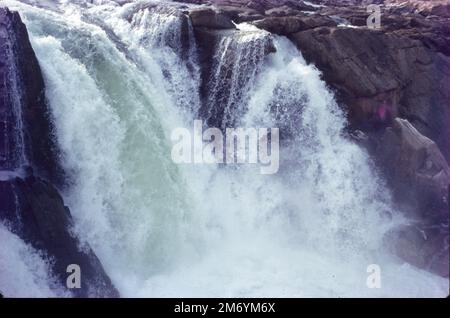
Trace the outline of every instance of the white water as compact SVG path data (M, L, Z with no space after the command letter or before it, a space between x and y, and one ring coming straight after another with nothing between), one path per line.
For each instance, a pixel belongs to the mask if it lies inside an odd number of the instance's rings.
M66 170L73 176L71 189L65 198L75 219L77 233L92 246L122 296L194 296L294 297L337 296L445 296L449 281L401 263L384 253L381 241L384 232L400 219L391 208L389 195L375 173L365 152L340 135L346 121L315 68L306 64L297 50L284 38L275 39L277 53L255 60L248 52L259 52L266 33L243 26L240 34L224 40L220 53L229 58L227 48L240 48L234 58L246 64L250 60L254 65L244 64L248 77L233 76L230 93L239 97L229 104L227 116L233 116L233 109L239 110L232 119L244 125L268 127L279 126L290 134L289 141L282 146L280 172L273 176L260 176L256 167L177 166L171 162L169 134L173 128L190 124L199 106L195 45L190 38L187 50L177 46L181 21L165 11L150 14L141 6L149 1L140 1L120 8L110 4L84 9L69 4L59 7L65 12L60 14L7 0L6 4L19 10L31 34L32 43L42 67ZM380 264L382 272L382 289L370 289L366 287L367 265ZM95 17L102 21L102 27L83 21L81 12L92 21ZM118 38L112 41L105 29L113 30ZM222 76L210 84L220 87ZM394 213L393 220L384 216Z
M30 246L26 245L19 237L9 231L4 225L0 223L0 292L6 297L60 297L67 296L58 286L55 279L49 273L49 261Z

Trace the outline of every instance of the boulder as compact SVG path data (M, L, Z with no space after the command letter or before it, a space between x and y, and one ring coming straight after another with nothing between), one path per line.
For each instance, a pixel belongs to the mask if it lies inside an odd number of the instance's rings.
M375 155L380 165L383 169L395 193L401 201L408 202L413 206L417 208L418 216L426 221L435 220L439 222L448 222L450 177L450 169L444 157L435 143L418 132L411 123L404 119L396 118L393 122L392 127L387 128L379 140L375 150Z

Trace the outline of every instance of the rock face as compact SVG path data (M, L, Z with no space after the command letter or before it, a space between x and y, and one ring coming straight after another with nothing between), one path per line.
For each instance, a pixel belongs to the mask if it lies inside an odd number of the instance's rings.
M193 27L203 27L217 29L234 29L235 27L231 21L230 17L224 14L219 11L216 11L211 8L201 8L190 11L189 15L191 19Z
M59 165L50 123L50 115L47 108L45 98L44 83L36 57L29 41L27 31L18 14L10 12L6 9L0 7L0 115L3 119L0 128L3 138L0 144L0 155L3 160L3 165L12 168L13 162L17 164L28 162L36 172L55 183L60 185L62 177L62 170ZM42 136L49 136L43 139Z
M444 157L437 146L433 141L419 133L407 120L396 118L392 126L387 129L379 140L376 149L376 156L380 162L380 166L385 169L394 190L402 189L400 195L407 196L404 199L412 203L418 210L421 214L420 217L427 220L436 219L444 221L448 216L448 197L450 182L450 169Z
M392 118L399 116L407 119L425 135L436 141L445 154L446 158L450 158L450 110L448 102L450 97L450 88L447 84L450 79L450 57L436 46L430 48L425 39L417 39L398 32L386 32L352 28L336 28L322 27L293 34L292 39L302 51L306 59L315 63L322 71L327 82L336 89L342 102L348 106L350 123L356 128L367 131L388 126Z
M45 97L44 83L39 65L28 38L26 27L21 21L19 14L4 8L0 8L0 154L0 221L25 241L48 256L52 264L53 274L59 279L61 286L65 289L67 276L66 269L69 264L78 264L81 268L81 288L68 290L75 296L80 297L94 296L99 297L117 297L118 293L105 273L101 264L89 246L81 246L75 235L71 233L72 223L69 209L65 206L57 189L62 183L62 170L58 162L57 150L54 142L51 120Z
M321 9L320 14L332 16L342 25L353 25L352 27L320 26L288 35L302 52L306 60L313 62L323 73L324 80L336 91L339 100L347 109L351 128L360 130L368 134L375 147L372 155L389 183L397 202L409 211L408 217L417 218L413 225L394 229L385 237L392 252L413 265L430 270L448 278L449 196L450 172L447 162L450 158L450 89L449 85L450 66L448 18L446 14L432 17L430 11L422 10L419 15L408 2L400 7L384 8L381 30L371 30L366 27L367 14L363 8L345 7L341 8L331 7ZM414 5L420 5L418 0Z
M450 169L444 157L437 146L433 141L419 133L407 120L396 118L393 122L392 127L387 128L376 141L374 155L387 178L391 188L400 202L408 202L408 209L414 208L415 210L409 212L415 221L410 225L405 225L392 229L386 236L384 240L387 247L396 255L415 266L429 270L445 277L449 277L449 225Z

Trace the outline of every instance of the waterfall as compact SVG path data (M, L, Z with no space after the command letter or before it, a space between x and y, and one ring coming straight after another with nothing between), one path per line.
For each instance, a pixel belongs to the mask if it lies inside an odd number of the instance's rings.
M249 93L260 69L268 48L271 44L271 39L268 33L260 31L249 31L251 32L232 33L222 38L216 49L210 81L207 87L208 95L205 107L206 109L202 112L207 122L212 124L217 123L220 128L234 127L236 123L235 118L238 118L245 113L245 106L247 103Z
M200 70L192 27L186 16L170 3L143 1L118 6L111 0L97 6L80 6L65 0L56 10L31 6L19 1L5 0L6 5L19 11L30 33L30 37L44 75L64 168L70 178L70 185L64 195L75 221L74 231L93 248L122 296L207 297L390 296L444 296L448 288L447 280L398 262L385 252L381 242L385 231L402 220L392 206L390 195L365 151L344 137L345 117L315 67L306 63L299 52L288 40L245 25L222 38L216 46L206 100L200 98ZM243 127L280 127L282 135L280 172L274 175L260 175L256 166L177 165L171 161L171 131L178 127L187 127L202 114L209 124L220 122L219 128L237 125ZM366 287L367 267L377 263L383 270L383 289L370 289Z

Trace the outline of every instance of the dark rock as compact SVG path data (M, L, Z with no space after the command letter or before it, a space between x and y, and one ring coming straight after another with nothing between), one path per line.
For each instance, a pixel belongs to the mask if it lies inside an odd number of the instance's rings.
M393 122L393 127L387 129L379 141L375 151L375 155L380 165L384 170L394 192L401 201L408 202L417 208L420 217L426 220L437 220L444 223L448 218L449 204L448 190L450 185L450 169L444 157L437 146L433 141L419 133L407 120L396 118Z
M251 12L244 12L241 14L239 14L235 21L236 23L249 22L263 19L264 17L263 15L250 13Z
M304 15L299 15L295 16L268 17L257 21L251 22L256 26L261 29L263 29L276 34L283 35L287 36L298 32L307 30L312 29L323 26L330 26L328 27L336 26L336 23L330 18L325 16L317 15L312 16Z
M390 252L406 262L415 266L435 273L445 277L449 277L449 229L450 207L449 203L450 193L450 170L445 159L434 142L419 133L408 121L396 118L392 128L387 128L385 132L374 140L373 153L392 190L397 203L404 207L408 213L407 217L415 221L410 225L404 225L394 228L387 233L383 239L386 246Z
M189 11L189 15L191 19L193 27L204 27L214 29L235 29L235 25L232 22L229 16L213 9L208 7L206 8L202 8L196 9Z
M257 20L264 18L264 15L258 11L257 10L244 7L219 6L215 6L216 10L227 16L233 21L236 23L240 23L245 22Z
M20 147L25 148L26 161L34 168L36 172L55 183L61 186L63 171L58 160L58 154L54 139L50 113L45 98L45 88L39 65L30 43L25 25L21 21L19 14L10 11L5 8L0 8L0 62L0 86L0 117L8 113L9 127L0 128L9 132L9 140L3 139L0 143L0 151L5 151L5 144L11 144L15 137L17 143L11 151L16 151ZM22 126L22 138L17 139L17 132L13 126L18 127ZM21 114L21 118L12 116L13 112ZM7 121L3 121L4 126Z
M19 236L36 249L43 251L51 259L53 273L59 280L62 287L66 287L66 280L69 274L65 271L70 264L78 264L81 269L81 288L68 290L76 297L118 297L119 295L106 274L99 260L87 244L81 246L79 240L72 232L72 222L69 209L64 205L63 200L56 189L49 183L41 179L32 176L25 179L17 178L0 182L0 195L2 203L0 207L0 220L8 225L11 231Z
M363 132L359 130L356 130L348 132L348 137L357 144L366 149L370 150L372 146L370 137L366 134Z
M194 28L194 34L196 41L198 49L198 60L200 65L201 75L201 96L206 96L208 94L206 84L211 73L212 64L213 58L215 54L215 50L221 38L231 31L221 31L213 30L205 28Z
M201 70L201 81L200 92L202 103L199 111L201 118L203 118L209 126L225 128L233 125L232 119L227 117L226 112L239 112L237 108L242 104L242 100L246 97L245 90L247 86L253 79L250 75L254 70L256 74L259 72L252 67L258 67L266 56L271 53L276 51L272 37L268 34L265 36L248 37L253 32L247 32L247 41L241 41L246 33L238 30L216 30L204 28L195 28L194 31L198 47L199 59ZM245 61L246 58L252 61Z
M348 107L349 121L353 128L367 131L383 128L389 125L392 118L398 115L411 121L419 131L437 142L447 158L450 158L450 110L448 102L450 98L450 88L447 84L450 80L450 57L436 51L436 47L426 46L424 41L398 32L373 31L366 28L337 28L324 27L307 30L289 36L301 50L306 60L314 63L323 73L324 80L337 91L339 101Z

